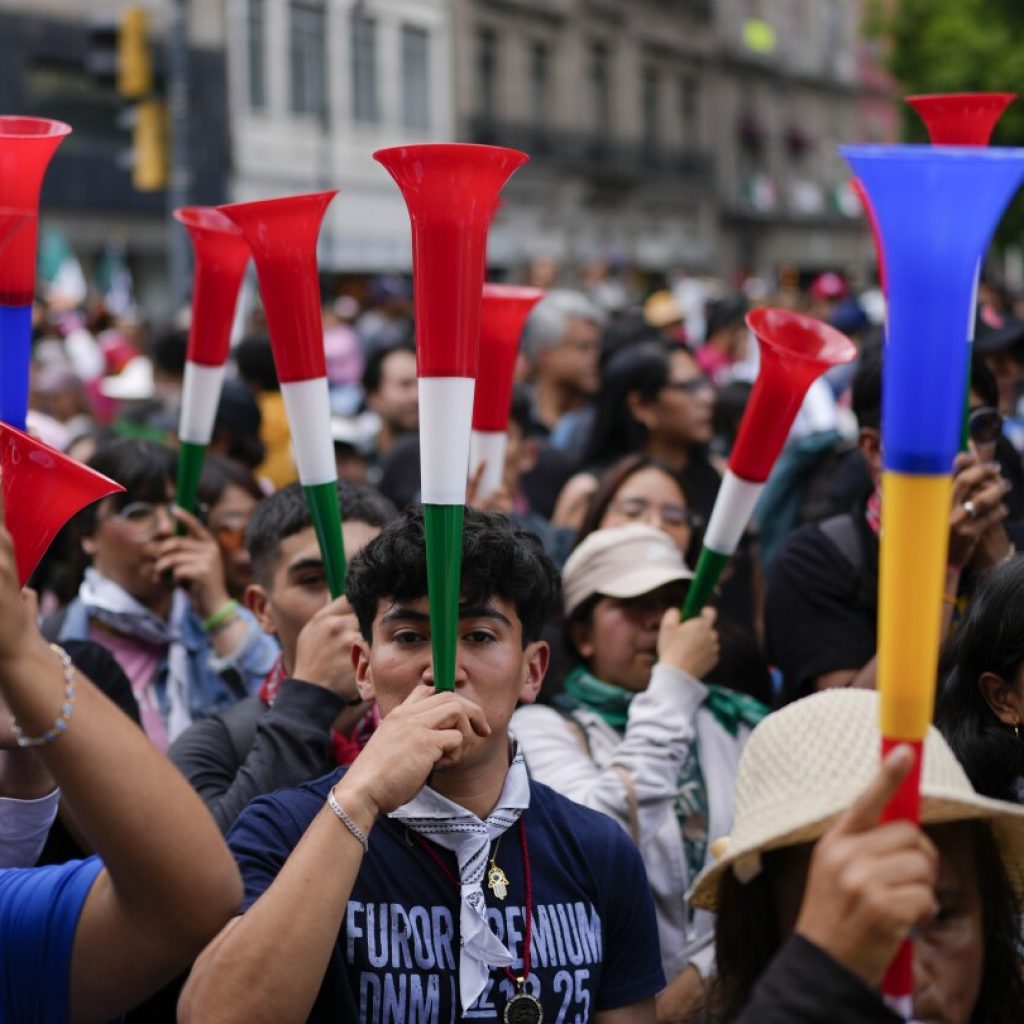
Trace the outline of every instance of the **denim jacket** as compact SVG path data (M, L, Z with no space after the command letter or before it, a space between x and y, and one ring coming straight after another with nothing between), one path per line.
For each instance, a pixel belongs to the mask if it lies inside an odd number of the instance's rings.
M276 640L263 632L250 612L241 606L238 611L247 626L247 632L241 644L227 657L218 657L197 613L191 604L182 622L182 641L187 651L189 707L193 720L204 718L219 709L226 708L245 696L256 693L261 683L280 655L280 649ZM80 599L76 597L67 607L58 634L58 642L74 639L89 639L89 614ZM160 711L166 720L169 710L166 688L168 672L168 662L166 656L159 665L154 681Z

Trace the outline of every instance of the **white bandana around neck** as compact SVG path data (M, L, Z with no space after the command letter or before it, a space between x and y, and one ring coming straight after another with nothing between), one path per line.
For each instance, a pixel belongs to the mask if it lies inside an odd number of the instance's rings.
M485 821L426 786L412 801L391 812L388 816L437 844L455 853L458 863L461 890L459 983L461 1007L464 1012L474 1003L484 988L491 968L511 965L516 959L487 924L485 899L482 886L490 843L513 827L530 802L529 779L522 751L516 748L498 803Z
M169 741L173 742L192 722L188 689L188 652L181 639L182 623L189 609L189 600L181 590L174 590L169 620L164 620L144 606L117 583L104 576L92 566L85 570L85 576L78 595L89 614L115 631L157 647L166 646L168 663L167 696L169 709L166 725Z

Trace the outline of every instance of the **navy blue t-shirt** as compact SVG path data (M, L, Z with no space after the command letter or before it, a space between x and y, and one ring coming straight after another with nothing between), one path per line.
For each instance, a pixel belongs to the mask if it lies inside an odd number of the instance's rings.
M586 1024L596 1012L627 1006L658 993L664 986L654 910L642 859L625 832L608 817L575 804L545 786L531 781L531 804L524 817L533 892L531 971L526 989L542 1001L545 1024ZM383 816L374 828L310 1020L370 1024L453 1024L457 1021L499 1021L515 989L502 968L494 969L482 994L463 1017L458 1002L459 919L457 891L435 861L403 826ZM245 910L268 888L342 773L337 771L316 781L253 800L227 836L245 882ZM519 829L503 834L496 858L509 880L509 896L501 902L485 887L490 925L518 959L512 970L522 967L525 897ZM433 847L457 879L455 854Z

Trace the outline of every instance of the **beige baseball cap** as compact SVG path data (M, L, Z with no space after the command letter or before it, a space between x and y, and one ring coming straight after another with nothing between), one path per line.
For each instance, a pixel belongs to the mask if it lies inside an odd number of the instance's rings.
M672 539L662 531L648 524L632 523L627 525L598 530L586 537L565 563L562 576L564 612L567 618L588 598L596 594L616 598L632 598L648 593L669 583L693 579L693 575Z

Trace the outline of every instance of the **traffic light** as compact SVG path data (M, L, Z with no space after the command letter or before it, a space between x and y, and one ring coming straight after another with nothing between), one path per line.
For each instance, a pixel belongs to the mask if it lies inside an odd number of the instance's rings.
M148 97L135 104L135 120L133 128L133 142L132 179L134 188L139 191L158 191L167 186L167 105L160 99Z
M124 97L130 99L143 99L153 90L152 56L148 35L148 19L146 11L140 7L129 7L123 11L120 19L116 53L117 91Z
M132 131L131 157L126 159L131 168L133 186L140 191L155 191L165 188L167 183L168 141L166 105L155 82L153 50L148 33L148 14L141 6L131 6L124 9L118 19L97 19L90 28L85 68L100 85L113 88L128 102L117 119L118 124Z

